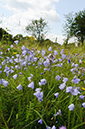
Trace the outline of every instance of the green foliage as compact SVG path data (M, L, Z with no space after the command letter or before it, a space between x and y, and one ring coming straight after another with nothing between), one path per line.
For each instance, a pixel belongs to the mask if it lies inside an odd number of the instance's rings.
M66 21L64 25L64 31L65 31L68 36L69 34L69 38L73 36L77 37L78 39L82 44L83 47L83 43L85 38L85 10L81 11L77 12L79 13L72 14L74 13L70 13L66 15L65 14Z
M46 31L47 23L43 21L45 20L41 18L38 20L33 20L32 23L28 24L26 27L27 32L30 32L31 33L34 38L35 36L35 40L36 38L38 42L43 42L44 38L44 34L48 32Z
M1 41L3 33L3 31L1 27L0 29L0 41Z
M66 20L65 21L63 27L63 31L64 35L66 35L70 36L70 32L71 24L72 24L74 20L74 16L72 11L71 13L69 13L66 15L64 15Z
M85 98L84 99L80 99L80 95L84 95L85 96L85 86L84 88L85 82L85 46L81 47L75 47L75 43L69 44L68 43L65 49L64 48L63 54L61 54L61 52L64 47L64 44L63 46L57 43L53 43L51 40L47 39L41 44L42 43L36 41L33 37L27 37L29 36L24 37L20 34L19 34L14 37L14 40L19 40L19 41L18 45L13 42L13 46L12 48L11 45L9 38L0 42L0 129L45 129L47 125L48 126L52 127L54 125L58 128L62 126L66 126L67 129L84 129L85 127L85 109L82 105L83 102L85 102ZM79 88L80 94L73 96L70 92L66 93L66 88L69 86L76 87L76 91L78 86ZM41 91L43 91L43 99L40 103L35 95L34 95L36 88L41 88ZM67 83L66 81L66 87L60 91L59 87L63 82L63 77L69 78L68 79ZM72 83L72 78L73 80L74 76L78 77L81 81L77 84ZM69 111L68 107L72 102L75 106L74 111ZM44 78L48 82L44 85L39 85L40 80ZM34 90L27 85L31 83L30 82L34 82ZM22 89L21 90L17 89L17 87L20 83L22 85ZM42 56L42 52L43 48L46 51L45 56ZM62 78L60 80L56 80L56 75L58 75ZM53 94L58 92L59 94L60 95L56 98ZM37 123L41 118L44 122L41 124ZM3 82L5 79L5 84L7 80L9 85L5 86ZM54 116L54 113L55 115L60 109L62 113ZM15 80L12 76L16 74L17 74L17 78ZM57 55L53 55L55 50L58 52ZM45 61L47 61L48 65L49 66L45 66ZM78 63L78 67L72 66L72 65L72 64L77 65ZM26 48L22 51L22 45ZM62 58L62 56L67 55L65 59ZM48 50L50 46L51 48L52 46L52 50ZM74 73L70 72L73 68ZM32 77L29 81L28 77ZM79 63L79 61L80 60L83 62ZM68 63L69 58L70 62Z
M33 43L33 46L29 45L28 41L31 41L30 45L31 43L32 45L32 41L28 39L27 42L24 38L19 44L13 44L14 46L13 48L4 44L5 45L1 45L0 51L4 52L1 56L1 63L2 67L0 69L2 72L0 75L0 79L4 79L9 82L8 86L3 86L3 83L0 83L0 128L3 129L45 129L48 124L51 128L54 124L58 129L61 125L66 126L67 129L84 129L85 109L81 104L85 101L85 97L83 100L79 98L80 94L76 96L71 95L71 93L66 93L66 87L71 86L81 87L79 88L80 92L85 96L85 90L82 90L82 87L84 87L85 74L83 75L81 74L85 73L81 68L85 68L85 58L84 56L85 52L82 47L76 48L75 48L74 44L68 44L66 49L64 50L64 54L66 54L66 58L60 62L59 61L58 59L60 58L62 59L61 51L63 48L63 46L56 44L53 43L49 40L48 39L45 41L47 45L46 46L43 44L36 47L36 43ZM46 68L43 64L39 66L39 62L45 61L46 57L48 59L50 54L54 55L54 50L57 50L58 53L53 60L54 62L53 63L51 59L51 64L47 67ZM32 95L35 93L36 88L41 88L43 92L43 101L39 102L36 97L37 96ZM26 64L27 65L22 66L21 63L25 63L28 56L29 59L30 55L31 54L38 59L35 63L35 61L31 61ZM21 47L19 45L25 44L26 42L26 48L30 49L26 56L22 55ZM65 89L61 90L60 91L59 86L63 81L63 77L67 77L68 78L68 82L66 82L66 86ZM78 84L74 84L73 85L72 80L75 75L81 80ZM74 111L69 111L68 107L70 103L74 103L75 107ZM39 86L39 83L42 78L45 78L47 81L46 85L43 85ZM31 82L29 81L34 82L34 89L30 88L28 88L28 84ZM42 49L46 49L45 59L44 56L43 58L41 53ZM59 111L57 110L61 109L62 114L61 114L57 116L53 116ZM16 87L20 84L23 86L22 90L18 90ZM56 75L60 75L62 79L58 80L55 79ZM71 67L72 63L78 64L80 66L76 67ZM54 93L58 92L59 94L58 98L54 97ZM39 118L43 120L43 124L39 124L38 122ZM7 47L11 49L7 52L7 55L5 55L5 51ZM73 68L75 68L74 70L75 74L74 74L69 70ZM12 75L17 74L17 79L14 79ZM34 74L30 81L27 79L32 75L30 74ZM52 48L52 51L48 51L49 46L53 47ZM58 67L57 65L63 63L62 67ZM83 63L79 64L79 63L79 59L81 59ZM15 67L17 64L19 67L17 70ZM69 64L68 61L69 57L71 61ZM6 72L9 72L9 76L6 75ZM13 74L9 71L14 70ZM16 59L21 62L15 62ZM49 69L46 71L43 69L45 68ZM40 49L40 53L36 52ZM16 54L20 54L18 58ZM5 64L2 65L3 60ZM56 58L58 62L55 62ZM27 64L30 63L30 65ZM58 121L58 123L55 122Z
M9 31L6 27L6 30L5 30L2 28L0 28L0 40L2 43L3 44L11 44L13 40L12 39L12 35L7 32L8 31Z
M17 34L17 35L13 37L13 41L18 40L19 40L19 41L23 39L23 35L21 34Z

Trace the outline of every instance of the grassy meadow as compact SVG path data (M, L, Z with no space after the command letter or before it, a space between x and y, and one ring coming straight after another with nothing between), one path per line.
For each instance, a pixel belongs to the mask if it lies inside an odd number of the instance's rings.
M76 47L72 43L65 48L63 44L62 46L56 43L56 44L50 41L46 41L43 43L38 43L32 39L23 39L20 41L16 40L11 44L2 44L0 41L0 129L85 129L85 47Z

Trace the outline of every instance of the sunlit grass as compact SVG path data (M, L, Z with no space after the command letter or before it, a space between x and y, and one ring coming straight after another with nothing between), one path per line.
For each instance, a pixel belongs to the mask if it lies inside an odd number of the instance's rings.
M26 40L22 40L22 43L21 41L17 44L13 43L13 47L11 47L11 45L0 44L1 48L0 49L0 61L1 59L0 68L0 128L3 129L7 128L8 129L25 129L23 128L30 129L45 129L46 127L54 129L54 128L58 129L60 127L68 129L84 129L85 127L85 107L84 102L85 104L85 53L84 48L80 47L70 47L64 48L64 46L59 46L57 45L52 43L44 44L37 43L36 41ZM69 85L72 89L67 92ZM72 103L74 106L69 109L69 107ZM54 50L58 51L56 52L58 53L54 54ZM41 88L41 91L40 89L36 88ZM46 51L41 51L44 50ZM54 94L57 93L59 94Z

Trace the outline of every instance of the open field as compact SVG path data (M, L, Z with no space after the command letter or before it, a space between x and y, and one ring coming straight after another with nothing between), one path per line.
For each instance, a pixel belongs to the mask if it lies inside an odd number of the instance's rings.
M16 40L13 44L7 45L0 43L0 129L46 129L44 128L51 129L85 129L85 47L75 47L74 45L70 45L66 48L63 46L49 42L44 43L40 44L32 40L23 40L19 42Z

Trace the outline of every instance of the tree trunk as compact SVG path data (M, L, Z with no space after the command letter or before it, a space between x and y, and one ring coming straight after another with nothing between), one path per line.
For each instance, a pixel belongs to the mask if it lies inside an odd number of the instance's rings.
M84 39L82 35L81 39L82 45L83 46Z

